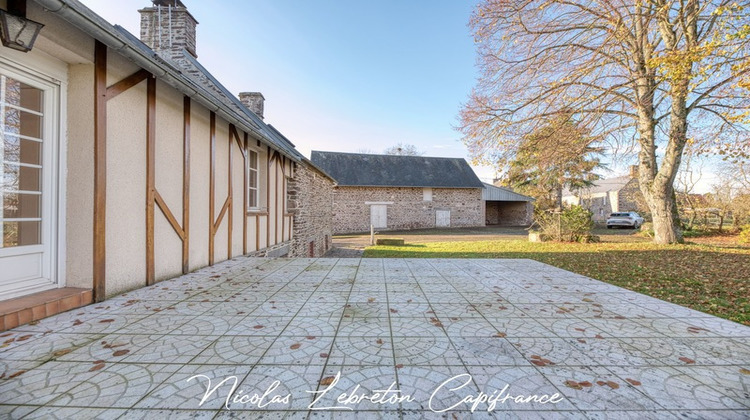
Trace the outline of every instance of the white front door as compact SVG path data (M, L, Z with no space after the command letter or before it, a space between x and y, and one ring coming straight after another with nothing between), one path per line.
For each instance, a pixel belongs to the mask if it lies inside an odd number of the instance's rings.
M450 210L436 210L436 227L450 227Z
M370 206L371 212L371 225L375 228L387 228L387 205L381 204L374 204Z
M55 122L57 87L51 84L0 65L0 159L2 163L2 177L0 181L0 199L3 205L0 223L2 230L2 242L0 246L0 300L6 299L50 288L56 287L55 263L55 203L56 199L55 182L56 167Z

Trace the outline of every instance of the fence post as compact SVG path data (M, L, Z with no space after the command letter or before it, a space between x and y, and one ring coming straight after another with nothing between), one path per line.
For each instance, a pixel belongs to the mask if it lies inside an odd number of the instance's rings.
M370 235L370 245L375 245L374 234L374 225L371 224Z

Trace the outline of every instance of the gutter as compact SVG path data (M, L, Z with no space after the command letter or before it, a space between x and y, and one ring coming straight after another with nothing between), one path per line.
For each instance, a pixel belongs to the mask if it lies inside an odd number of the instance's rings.
M249 134L257 140L263 141L273 149L295 161L300 162L299 158L277 148L257 129L248 124L237 112L219 101L204 89L187 82L184 77L173 74L181 72L167 63L161 61L155 53L151 56L134 47L108 22L91 11L76 0L34 0L48 12L53 13L77 27L133 62L176 89L195 100L208 109Z

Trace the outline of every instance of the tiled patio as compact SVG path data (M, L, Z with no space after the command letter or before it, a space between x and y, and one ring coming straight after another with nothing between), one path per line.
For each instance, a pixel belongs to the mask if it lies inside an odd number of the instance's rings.
M0 418L128 418L305 418L354 417L350 411L309 410L314 395L306 391L322 391L313 408L337 406L354 408L358 417L411 418L749 418L750 410L750 327L742 326L529 260L327 259L240 259L222 264L0 334ZM498 401L491 413L483 401L472 415L470 403L461 403L461 398L500 392L508 384L501 396L549 396L559 403ZM401 403L386 392L383 403L344 401L343 393L368 396L388 388L401 390ZM227 379L202 405L208 377L214 386ZM250 396L264 393L276 380L279 384L260 403ZM234 378L239 385L224 408ZM274 395L284 400L269 404Z

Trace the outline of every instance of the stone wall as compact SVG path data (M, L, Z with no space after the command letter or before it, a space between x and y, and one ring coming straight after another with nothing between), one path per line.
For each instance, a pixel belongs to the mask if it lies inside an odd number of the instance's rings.
M502 201L488 201L486 204L486 223L489 225L512 226L526 226L532 223L533 216L533 203L529 202L519 201L508 202Z
M332 244L333 196L333 181L306 162L295 164L294 178L288 180L288 203L287 207L294 216L293 235L291 247L289 257L319 257L325 254L330 248Z
M629 181L619 192L618 197L618 211L624 212L631 211L637 211L643 218L650 214L642 193L641 193L638 180L634 178Z
M334 233L368 232L370 228L370 203L387 203L387 228L378 230L400 230L426 228L434 228L436 221L436 210L450 210L450 226L456 227L484 226L484 203L481 198L481 188L456 189L432 188L432 201L424 201L424 188L370 187L335 187L333 197Z

